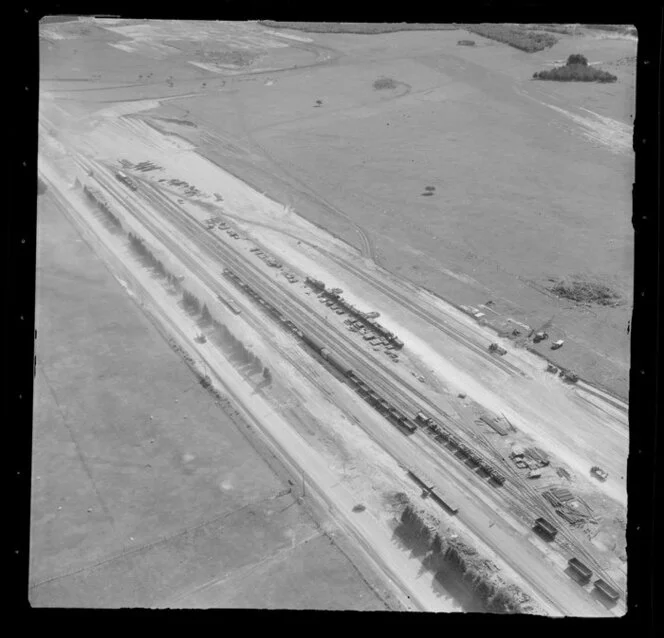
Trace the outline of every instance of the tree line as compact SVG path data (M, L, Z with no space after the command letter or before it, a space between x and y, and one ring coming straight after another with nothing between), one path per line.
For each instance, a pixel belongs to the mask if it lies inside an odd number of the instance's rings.
M491 578L483 564L483 560L476 551L456 539L444 538L426 519L425 514L414 508L409 502L403 509L400 519L400 537L406 542L424 549L425 556L422 562L425 567L438 574L448 574L452 572L466 584L486 611L496 613L523 613L522 602L528 599L526 594L513 585L506 585Z
M167 270L162 263L145 244L141 238L128 232L128 238L131 249L161 277L165 278L181 295L182 307L191 315L197 317L201 324L213 328L213 338L226 354L230 354L239 364L248 366L250 374L262 373L264 379L267 384L271 383L272 378L270 370L264 366L260 358L242 343L229 329L226 325L213 318L206 304L201 302L192 292L183 288L178 278ZM201 380L203 387L209 387L210 379L206 377Z
M117 229L122 230L122 225L119 218L113 213L105 202L99 200L95 194L86 186L84 186L83 190L88 200L92 202L98 210L102 212L107 220Z

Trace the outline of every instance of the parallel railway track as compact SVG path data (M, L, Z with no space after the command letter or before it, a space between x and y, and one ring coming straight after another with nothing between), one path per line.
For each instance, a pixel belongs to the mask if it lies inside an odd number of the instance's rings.
M180 209L147 182L143 182L144 189L149 190L149 199L159 206L184 233L199 245L203 245L212 256L235 270L268 301L282 310L283 314L291 317L298 307L305 315L313 313L303 302L286 290L280 293L290 298L292 305L285 309L283 303L264 282L265 274L252 264L248 264L244 258L238 255L236 250L227 246L218 239L213 239L200 223ZM381 362L365 362L357 357L357 351L347 346L328 328L316 324L323 323L317 318L302 327L314 333L318 339L329 344L333 350L343 353L349 362L353 362L354 367L373 380L372 384L389 396L392 403L413 414L419 410L422 404L427 405L430 412L441 420L447 420L465 432L466 428L441 411L420 392L411 388L407 389L417 398L408 400L403 398L403 380ZM141 214L139 222L150 225L149 231L167 245L173 241L152 222L148 222ZM191 259L180 248L176 252L183 263L199 275L200 266ZM511 486L506 490L522 504L524 494L520 486ZM550 511L541 505L542 498L537 494L530 494L537 501L531 504L541 514L544 510L550 517ZM375 375L377 366L383 374L396 382ZM592 562L581 552L577 551L576 555L584 556L588 562ZM477 443L477 436L470 436L473 440L471 445ZM208 277L210 283L215 284L214 278ZM296 325L301 325L301 318L297 318Z

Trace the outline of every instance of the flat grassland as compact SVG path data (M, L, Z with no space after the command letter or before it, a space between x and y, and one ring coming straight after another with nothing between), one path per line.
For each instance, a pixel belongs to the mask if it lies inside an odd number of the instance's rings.
M491 299L497 312L538 329L545 324L552 339L565 339L565 347L552 353L546 341L534 347L558 363L626 398L628 389L633 260L631 193L633 178L632 125L634 119L636 38L584 28L560 34L554 47L530 54L473 33L474 47L457 46L469 33L461 29L362 34L305 32L245 23L146 25L121 22L108 26L109 42L90 37L45 40L41 51L45 89L84 108L100 108L100 103L126 99L174 97L147 116L189 119L199 128L182 127L182 136L196 143L201 154L360 249L359 225L371 237L374 258L385 268L457 304L479 305ZM619 77L614 84L536 82L533 73L558 66L573 52ZM620 295L621 303L613 307L581 306L547 291L556 281L575 277L598 280ZM233 50L258 53L256 61L238 70L211 72L197 42L208 38L222 54Z
M287 71L231 83L215 94L172 100L163 112L182 113L214 133L214 137L198 142L200 152L360 249L361 244L353 224L363 227L372 238L377 259L382 266L456 303L478 305L491 299L499 312L537 328L552 319L550 334L566 340L568 346L552 354L556 361L620 395L627 397L629 346L627 324L631 316L633 241L631 222L631 189L633 178L631 127L634 114L634 64L620 63L635 54L635 40L561 36L557 45L545 51L529 54L473 34L476 47L458 47L460 31L419 32L366 35L307 33L315 44L337 53L333 60L314 69ZM548 69L576 51L619 77L615 84L586 86L532 81L533 72ZM546 293L553 280L577 275L603 281L619 294L623 302L615 308L581 307ZM374 83L382 79L394 88L376 90ZM433 194L422 195L427 186L436 188ZM549 354L547 343L534 347Z
M386 606L344 554L300 506L286 484L247 441L234 421L238 415L222 410L170 348L46 193L39 199L37 285L37 358L34 405L30 584L29 601L35 607L143 607L186 606L383 610Z

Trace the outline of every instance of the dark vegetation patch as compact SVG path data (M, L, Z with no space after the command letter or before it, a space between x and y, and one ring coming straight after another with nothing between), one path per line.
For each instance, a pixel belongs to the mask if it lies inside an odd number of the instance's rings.
M581 25L589 29L599 30L609 32L627 35L637 36L637 31L636 27L629 25L612 25L590 24Z
M54 15L50 16L46 16L42 17L39 21L40 24L56 23L71 22L77 22L79 18L77 15Z
M565 66L557 67L547 70L534 73L533 79L559 81L577 81L590 82L611 83L617 81L617 76L597 68L589 66L586 57L580 54L572 54L568 58Z
M569 26L565 25L545 24L529 24L527 25L521 25L525 28L531 31L537 31L555 33L567 35L573 35L575 31L574 27Z
M609 306L618 306L621 302L621 296L613 290L607 285L601 282L592 280L580 275L576 275L557 280L549 288L550 291L558 296L575 302L579 304Z
M419 24L410 24L404 23L396 24L382 23L384 24L361 23L315 22L280 22L268 20L258 22L263 26L273 28L290 29L316 33L339 33L362 34L376 34L418 30L455 30L459 28L456 24L437 24L433 23Z
M200 61L208 63L229 65L242 67L252 64L259 55L245 51L215 51L200 49L194 53Z
M191 121L174 118L156 118L156 119L185 126L193 127L197 128L197 125Z
M497 24L475 24L473 25L464 25L464 29L468 31L496 41L500 42L529 53L543 50L551 47L557 43L558 39L550 33L544 33L534 32L521 26L512 26Z
M389 78L380 78L373 82L373 88L376 90L393 89L397 87L397 83L393 79Z

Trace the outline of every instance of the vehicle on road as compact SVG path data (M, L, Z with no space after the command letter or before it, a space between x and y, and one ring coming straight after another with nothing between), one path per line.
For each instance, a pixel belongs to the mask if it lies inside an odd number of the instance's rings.
M601 481L605 481L608 477L608 473L604 470L598 466L593 466L590 471L592 475L599 479Z
M501 347L496 343L491 343L489 347L489 351L493 353L495 353L501 355L501 356L507 354L507 350Z

